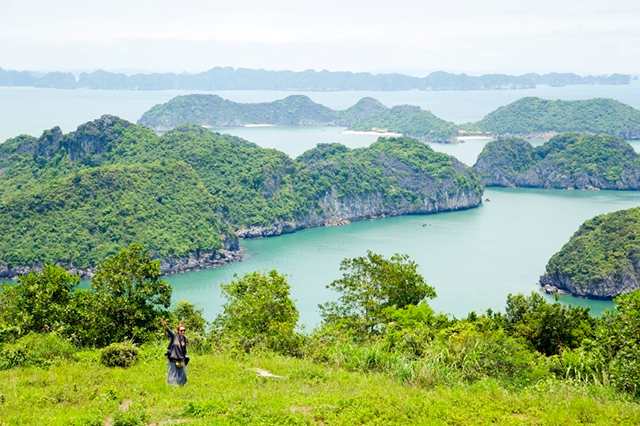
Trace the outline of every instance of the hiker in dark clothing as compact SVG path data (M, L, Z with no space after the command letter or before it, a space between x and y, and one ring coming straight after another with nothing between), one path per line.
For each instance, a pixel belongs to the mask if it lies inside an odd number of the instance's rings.
M170 338L170 341L165 355L168 357L168 365L167 384L183 386L187 381L186 364L188 363L187 350L187 339L185 336L186 328L184 324L178 325L176 334L170 329L165 320L161 318L161 321L167 332Z

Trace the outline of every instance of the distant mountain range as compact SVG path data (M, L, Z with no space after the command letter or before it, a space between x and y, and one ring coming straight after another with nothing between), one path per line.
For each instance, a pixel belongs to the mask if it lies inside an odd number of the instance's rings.
M287 71L272 71L225 67L216 67L207 71L195 74L160 73L127 75L122 73L113 73L101 70L90 73L82 73L77 80L72 73L50 72L42 76L26 71L8 71L0 68L0 86L27 86L66 89L82 88L112 90L167 90L171 89L192 90L297 90L320 91L359 90L504 90L533 88L540 84L559 86L582 84L604 84L609 85L630 84L631 75L616 74L597 76L581 76L571 73L551 73L543 75L532 73L516 76L501 74L488 74L480 76L471 76L464 74L455 74L439 71L422 78L394 73L384 74L321 71L309 70L301 72Z

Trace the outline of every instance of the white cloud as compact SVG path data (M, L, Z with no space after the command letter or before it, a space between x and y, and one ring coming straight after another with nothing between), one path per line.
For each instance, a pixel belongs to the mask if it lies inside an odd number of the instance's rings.
M487 70L505 68L564 70L579 72L640 72L640 6L628 0L542 0L526 3L511 0L349 1L328 0L321 2L239 0L232 2L145 0L80 1L74 0L0 0L0 67L21 69L136 68L152 70L199 71L218 65L290 69L320 68L358 70L391 66L421 69Z

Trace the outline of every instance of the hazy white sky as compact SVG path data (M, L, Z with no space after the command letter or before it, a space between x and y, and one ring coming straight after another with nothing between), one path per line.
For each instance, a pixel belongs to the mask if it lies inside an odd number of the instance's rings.
M0 68L23 70L109 70L199 72L218 66L273 69L388 72L397 71L420 75L436 70L478 74L490 72L524 73L557 71L583 74L640 73L640 0L538 0L534 1L502 0L326 0L314 2L282 0L180 0L0 0Z

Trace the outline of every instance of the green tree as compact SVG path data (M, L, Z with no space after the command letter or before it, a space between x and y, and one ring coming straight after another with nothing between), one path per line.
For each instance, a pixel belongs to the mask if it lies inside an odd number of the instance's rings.
M572 349L580 346L584 339L593 337L596 324L595 320L589 313L589 308L569 306L557 302L552 304L547 303L543 296L533 291L530 296L508 294L505 317L508 330L513 334L524 338L530 342L536 350L548 356L559 354L563 349L568 348Z
M290 297L290 288L285 275L279 275L276 270L272 270L266 274L255 272L246 274L241 278L234 274L236 279L227 284L221 284L223 294L227 301L223 306L223 312L219 314L214 322L215 332L222 338L239 345L247 352L258 345L281 353L296 353L300 345L300 337L295 331L299 317L299 313L293 301Z
M597 330L597 343L607 363L611 380L615 386L622 390L636 395L640 395L640 289L631 293L619 296L613 300L617 303L614 311L606 311Z
M177 323L180 323L185 325L189 331L190 336L194 333L203 336L206 330L207 323L203 316L204 310L195 308L195 304L186 300L180 300L177 305L173 309L173 315Z
M93 312L89 313L88 322L93 331L93 336L87 336L95 345L104 346L113 342L119 342L129 338L136 342L146 341L157 328L158 318L167 315L166 309L170 306L172 289L166 281L160 279L161 273L158 260L151 260L148 252L139 244L132 244L127 248L122 249L117 255L106 260L92 280L92 288L95 294Z
M342 294L337 302L328 302L320 306L321 314L325 325L333 325L349 329L357 334L361 333L365 335L380 332L380 326L385 320L385 312L388 308L397 309L403 309L411 305L418 305L426 298L432 298L437 297L434 288L428 285L425 280L417 271L418 265L409 259L408 255L395 254L389 260L377 254L368 251L366 256L349 259L344 259L341 263L340 270L344 271L343 277L330 283L327 287Z
M79 276L70 274L60 267L49 265L45 265L42 272L32 272L20 277L15 285L4 283L0 295L0 320L4 327L13 327L16 336L23 336L30 332L43 333L67 331L70 326L69 321L73 313L73 293L80 280Z

